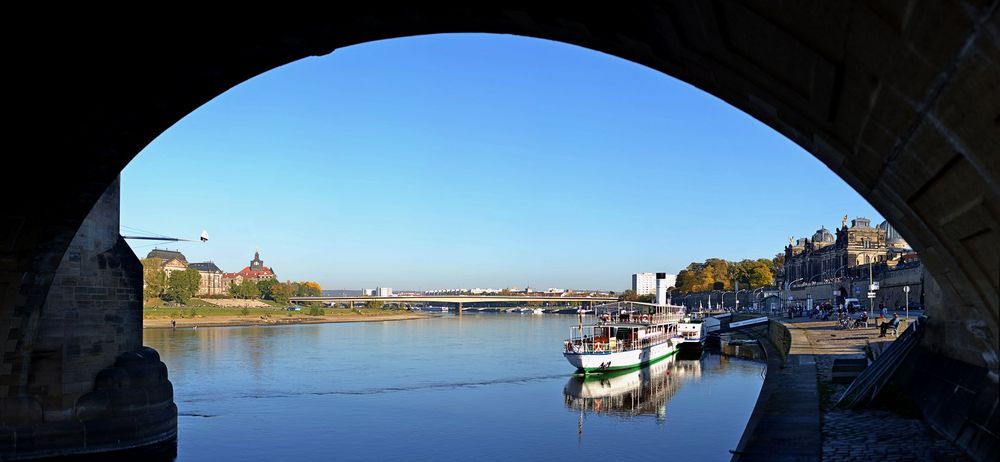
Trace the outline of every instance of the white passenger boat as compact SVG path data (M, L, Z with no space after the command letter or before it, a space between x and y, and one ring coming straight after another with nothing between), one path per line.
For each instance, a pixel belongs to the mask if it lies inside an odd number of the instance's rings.
M564 399L567 407L584 412L591 412L605 414L615 414L628 417L654 413L658 417L664 417L667 403L680 387L681 378L674 373L677 369L677 363L672 356L651 365L635 369L588 376L575 375L570 378L564 387ZM701 365L699 361L687 361L696 367Z
M587 325L580 324L571 328L570 337L564 341L564 356L580 372L585 374L615 371L639 367L659 361L675 353L683 339L678 333L677 325L684 307L668 305L658 305L634 302L619 302L596 307L595 312L600 313L595 324Z
M698 350L703 347L707 336L706 330L706 326L702 319L695 319L686 315L678 324L678 332L682 339L679 348L687 350L687 349Z

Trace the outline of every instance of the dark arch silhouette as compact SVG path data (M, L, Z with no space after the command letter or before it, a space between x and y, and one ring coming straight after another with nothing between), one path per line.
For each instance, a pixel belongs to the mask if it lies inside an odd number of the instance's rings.
M1000 32L996 2L914 2L746 3L714 1L639 2L608 6L520 5L488 1L458 8L376 5L311 11L250 13L247 18L202 16L184 12L131 21L59 19L41 15L7 32L12 45L7 56L13 139L4 186L8 202L0 214L0 380L0 397L21 397L31 369L31 344L39 333L33 330L58 265L82 220L125 165L151 140L191 111L240 82L297 59L330 53L338 48L374 40L443 32L485 32L515 34L571 43L631 60L692 84L760 120L813 154L875 206L918 252L937 282L927 303L939 305L925 342L948 357L987 370L996 384L1000 267L1000 78ZM786 200L788 214L810 201Z

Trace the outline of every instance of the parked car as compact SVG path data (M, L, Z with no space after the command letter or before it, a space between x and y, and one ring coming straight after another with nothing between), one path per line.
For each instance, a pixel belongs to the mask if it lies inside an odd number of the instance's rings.
M301 311L301 307L297 305L291 305L293 306L289 306L285 309L288 311Z
M849 313L853 313L862 309L860 302L857 298L845 298L845 306Z

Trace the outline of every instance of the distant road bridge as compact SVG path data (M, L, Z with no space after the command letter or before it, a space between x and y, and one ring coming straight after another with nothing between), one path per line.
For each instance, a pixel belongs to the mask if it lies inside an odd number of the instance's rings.
M532 302L587 302L591 305L595 302L603 303L617 301L617 297L583 296L475 296L453 295L426 295L424 296L346 296L324 297L293 297L289 300L294 303L307 302L320 302L328 304L339 303L344 303L352 307L355 302L364 303L368 301L381 301L387 303L445 303L457 305L459 314L464 304L479 303L509 303Z

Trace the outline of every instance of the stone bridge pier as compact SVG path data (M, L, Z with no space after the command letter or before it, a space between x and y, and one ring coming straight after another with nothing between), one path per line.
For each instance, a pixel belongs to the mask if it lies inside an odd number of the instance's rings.
M59 263L41 310L15 314L9 321L24 341L3 344L0 383L0 461L131 448L170 440L176 437L176 409L166 367L155 350L142 346L142 266L119 233L119 181L115 179L86 217Z
M435 33L501 33L558 41L600 51L679 79L720 99L775 130L816 158L873 205L914 248L932 278L925 279L924 296L930 320L916 359L899 370L924 419L976 460L1000 460L1000 175L1000 0L922 0L788 2L723 0L638 1L615 4L483 0L464 4L367 2L339 5L333 14L323 7L269 8L235 22L227 15L176 8L158 9L155 20L85 5L87 16L42 10L21 15L4 29L7 91L9 164L4 166L0 224L0 459L134 445L172 437L175 419L166 374L153 351L141 349L139 265L117 235L117 176L143 147L194 110L236 85L282 65L366 42ZM765 213L791 213L817 199L802 190L776 201ZM649 128L669 130L671 125L650 117ZM687 226L704 226L704 220L693 219ZM779 165L767 175L785 175Z

